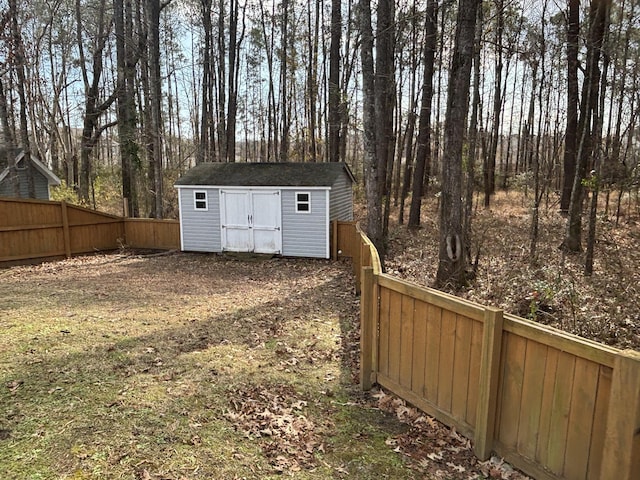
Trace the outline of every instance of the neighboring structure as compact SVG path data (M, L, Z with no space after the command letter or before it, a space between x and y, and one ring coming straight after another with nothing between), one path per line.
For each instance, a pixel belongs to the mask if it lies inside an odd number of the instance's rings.
M330 222L334 220L350 221L353 217L353 197L352 188L355 178L345 163L204 163L191 168L174 184L178 191L180 217L181 249L185 251L216 252L224 251L265 253L292 256L330 258Z
M50 200L50 186L56 186L61 184L60 179L39 160L35 156L31 155L31 160L33 167L33 179L36 199L46 200ZM0 197L15 197L14 185L12 181L10 168L7 164L7 156L5 150L0 156ZM19 185L19 198L29 198L29 181L28 177L24 151L16 150L16 167L18 175Z

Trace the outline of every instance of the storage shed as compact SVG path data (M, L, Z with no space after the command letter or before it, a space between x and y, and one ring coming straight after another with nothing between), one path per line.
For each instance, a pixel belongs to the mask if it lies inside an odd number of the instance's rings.
M37 158L32 153L31 157L30 155L33 175L35 199L50 200L50 187L61 185L60 179ZM29 198L29 181L25 156L25 152L21 150L16 150L11 154L15 156L15 162L19 193L18 198ZM0 149L0 196L7 197L16 197L14 182L16 180L11 178L11 170L8 164L6 151Z
M180 217L181 249L185 251L214 252L250 252L291 256L323 258L330 258L330 225L333 220L350 221L353 217L353 197L352 188L355 178L346 163L203 163L187 171L175 184L178 191Z

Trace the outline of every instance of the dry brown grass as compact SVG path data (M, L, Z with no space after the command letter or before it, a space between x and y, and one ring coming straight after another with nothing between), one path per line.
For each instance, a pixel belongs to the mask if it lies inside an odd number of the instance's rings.
M17 267L0 272L0 479L216 479L289 477L303 479L347 478L413 478L416 472L384 443L391 435L407 430L360 394L354 381L357 373L357 299L353 294L350 266L322 261L277 259L262 261L239 261L213 255L178 254L155 256L119 254L87 257L29 267Z

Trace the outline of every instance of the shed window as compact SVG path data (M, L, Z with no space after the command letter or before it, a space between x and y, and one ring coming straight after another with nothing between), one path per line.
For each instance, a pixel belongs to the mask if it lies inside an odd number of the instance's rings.
M208 210L207 193L206 191L195 191L194 194L194 206L195 210L201 210L206 211Z
M296 192L296 213L311 213L310 196L310 192Z

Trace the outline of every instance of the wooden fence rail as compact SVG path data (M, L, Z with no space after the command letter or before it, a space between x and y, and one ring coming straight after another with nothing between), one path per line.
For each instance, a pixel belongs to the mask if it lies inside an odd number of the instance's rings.
M640 353L615 349L429 288L425 288L382 274L376 249L355 224L338 224L338 251L353 258L355 273L361 286L361 385L364 390L378 383L473 440L476 455L484 461L493 451L536 479L576 479L629 480L637 478L640 470Z
M61 202L15 199L0 199L0 266L31 262L39 260L49 260L100 251L114 250L125 246L133 248L180 249L179 221L172 220L129 219L99 212Z

